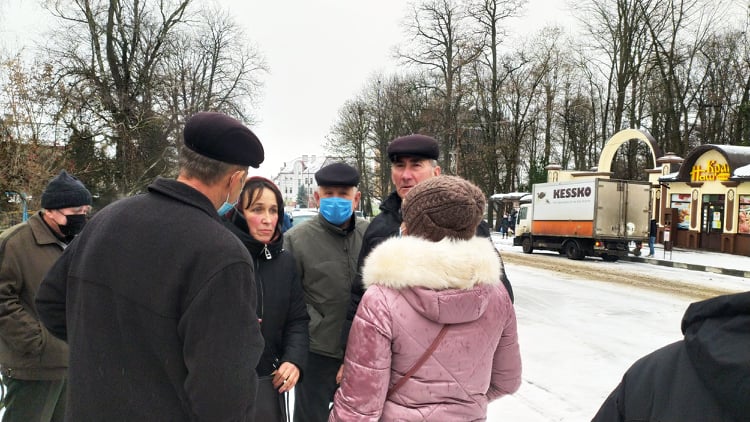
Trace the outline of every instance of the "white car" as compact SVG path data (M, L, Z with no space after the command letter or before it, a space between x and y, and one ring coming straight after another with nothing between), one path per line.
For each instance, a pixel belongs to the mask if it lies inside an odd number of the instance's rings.
M319 213L317 209L310 208L308 209L296 209L290 212L292 223L292 227L293 227L303 222L316 217Z

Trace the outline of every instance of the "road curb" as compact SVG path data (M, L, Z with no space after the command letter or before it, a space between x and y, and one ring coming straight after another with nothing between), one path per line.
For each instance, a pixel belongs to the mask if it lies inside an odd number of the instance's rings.
M633 262L649 263L649 264L690 270L695 271L709 272L713 273L745 278L750 278L750 271L746 271L734 269L724 268L679 262L656 258L650 258L630 256L620 258Z

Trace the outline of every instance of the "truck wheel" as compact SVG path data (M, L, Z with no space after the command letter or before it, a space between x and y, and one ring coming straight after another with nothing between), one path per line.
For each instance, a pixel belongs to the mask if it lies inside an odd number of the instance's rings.
M522 244L522 249L524 253L529 254L533 252L533 244L531 238L527 237L523 239Z
M569 240L564 246L568 259L575 260L582 260L585 256L583 251L577 241L573 240Z
M606 254L601 256L602 259L607 262L614 262L618 261L619 257L616 255L610 255Z

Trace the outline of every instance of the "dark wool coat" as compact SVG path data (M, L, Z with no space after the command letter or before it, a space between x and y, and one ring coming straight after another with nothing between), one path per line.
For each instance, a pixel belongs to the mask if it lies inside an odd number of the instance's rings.
M148 187L148 193L115 202L97 213L48 273L39 290L36 303L40 317L51 333L68 341L70 348L69 384L66 421L248 421L254 419L254 399L257 387L256 367L263 349L263 341L256 313L256 293L252 260L243 244L223 225L212 204L203 194L184 183L160 178Z
M45 274L61 255L66 245L52 231L44 221L40 211L27 221L5 230L0 237L0 365L3 376L27 380L59 380L65 377L68 364L68 346L62 340L50 335L39 320L34 303L35 296Z
M345 347L348 339L348 335L360 301L364 293L364 287L361 274L365 259L376 246L389 238L397 236L402 223L401 208L402 200L395 190L380 205L381 213L371 221L364 236L358 259L358 271L351 285L351 297L346 320L342 332L342 343ZM491 234L489 224L482 220L477 228L476 235L480 237L489 238ZM513 302L514 298L511 284L503 270L501 274L501 280Z
M300 371L300 380L303 375L307 360L309 341L308 325L310 319L307 312L301 283L296 271L296 264L292 254L283 249L283 237L279 235L276 240L266 245L258 241L249 234L246 220L238 213L232 210L224 224L245 244L255 263L255 278L258 297L257 304L257 311L261 324L261 329L265 342L265 349L257 368L258 375L269 375L282 362L292 362Z
M684 339L656 351L638 360L625 374L621 382L606 400L594 418L593 422L636 421L686 422L696 421L727 422L747 421L750 413L750 292L722 296L691 304L688 308L681 323Z

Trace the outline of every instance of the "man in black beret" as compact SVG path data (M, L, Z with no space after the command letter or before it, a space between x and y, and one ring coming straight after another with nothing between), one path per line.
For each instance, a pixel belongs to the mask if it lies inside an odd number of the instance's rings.
M310 316L310 347L305 378L295 386L295 421L327 421L330 407L337 385L336 377L343 360L343 346L341 342L341 330L346 316L352 279L352 275L356 272L356 262L368 222L354 215L361 195L357 188L360 178L359 172L353 167L344 163L334 163L320 169L314 174L319 189L313 194L319 207L319 216L293 227L285 233L284 243L294 256L305 294L305 298Z
M399 235L399 231L402 221L401 209L402 203L408 192L418 184L433 177L441 176L441 169L437 162L439 155L439 146L437 140L429 136L418 134L405 135L391 141L387 148L387 154L392 164L391 171L391 177L395 190L380 204L380 213L372 220L364 237L358 260L358 270L352 283L351 292L351 298L346 322L342 331L342 342L345 346L351 324L353 320L364 290L361 277L361 270L368 255L373 248L388 238ZM490 238L490 226L483 220L477 228L477 235ZM511 286L503 270L502 280L512 300L513 294Z
M235 164L257 168L264 161L264 151L261 143L254 133L242 123L233 118L221 113L211 112L202 112L194 115L187 121L184 131L185 146L203 156L225 163Z
M390 142L387 148L387 153L391 162L396 163L399 157L411 157L435 160L439 159L439 149L438 142L433 138L425 135L417 134L405 136L397 138Z
M255 369L264 347L256 311L256 290L252 260L243 244L222 224L219 214L236 204L249 166L257 167L263 160L263 148L257 137L242 122L221 113L201 112L187 120L179 161L179 174L176 180L157 178L148 188L147 193L112 203L97 213L49 271L37 294L36 305L41 319L52 334L68 342L70 347L69 396L66 412L66 420L253 420L257 381Z
M49 335L48 331L41 325L34 304L34 298L45 274L61 255L67 246L83 228L92 202L92 195L80 180L63 170L48 183L41 196L42 209L27 220L4 231L0 236L0 369L5 390L3 421L61 421L65 411L66 374L68 366L68 346L62 341Z

